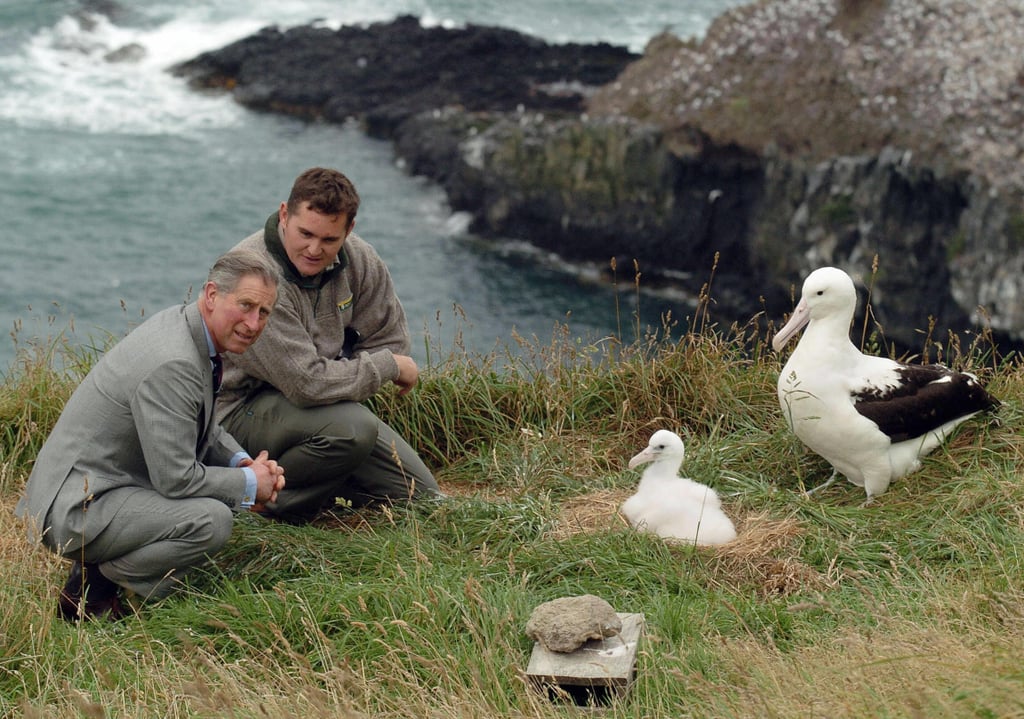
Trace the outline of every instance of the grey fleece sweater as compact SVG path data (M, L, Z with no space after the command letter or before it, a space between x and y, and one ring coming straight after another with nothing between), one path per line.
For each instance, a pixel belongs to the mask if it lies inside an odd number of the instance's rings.
M276 241L281 248L273 215L266 228L244 239L236 246L256 250L273 259L282 269L283 279L278 289L277 301L263 334L243 355L225 353L223 386L217 402L217 419L222 420L246 398L272 384L297 407L328 404L343 400L362 401L376 393L382 385L398 377L398 367L392 353L409 355L410 343L406 315L396 295L388 268L372 246L353 233L345 239L339 258L343 267L325 270L322 287L316 282L298 282L292 270L284 263L282 251L271 252L267 245ZM356 328L362 336L351 359L339 359L347 326Z

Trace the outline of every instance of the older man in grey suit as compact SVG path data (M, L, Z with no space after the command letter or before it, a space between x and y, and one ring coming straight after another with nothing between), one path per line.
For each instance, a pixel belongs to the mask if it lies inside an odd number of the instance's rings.
M272 502L284 485L283 469L263 451L254 460L213 418L214 397L219 379L220 352L243 352L261 334L277 296L278 272L274 266L254 253L231 252L216 260L197 302L167 309L150 317L107 352L75 390L39 454L16 512L28 521L30 533L50 549L74 561L58 603L58 615L70 621L86 616L120 617L126 612L118 594L123 587L143 600L168 595L186 570L222 548L230 536L234 512Z

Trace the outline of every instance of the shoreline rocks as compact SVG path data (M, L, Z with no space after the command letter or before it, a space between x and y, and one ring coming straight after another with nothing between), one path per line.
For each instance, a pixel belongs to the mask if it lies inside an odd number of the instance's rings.
M372 137L391 139L401 123L420 112L454 106L466 112L510 112L528 110L549 113L580 113L586 96L613 79L638 55L606 43L553 45L515 31L494 27L471 25L464 28L424 27L416 17L402 16L390 22L330 29L315 24L284 29L270 26L249 37L175 66L172 73L187 78L192 87L229 90L238 102L256 110L270 111L330 122L357 120Z

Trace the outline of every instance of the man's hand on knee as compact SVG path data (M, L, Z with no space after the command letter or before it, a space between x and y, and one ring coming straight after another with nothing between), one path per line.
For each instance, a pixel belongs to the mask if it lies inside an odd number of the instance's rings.
M399 375L393 382L400 387L399 394L404 395L411 391L418 381L418 367L413 359L408 356L394 354L394 358L399 367Z

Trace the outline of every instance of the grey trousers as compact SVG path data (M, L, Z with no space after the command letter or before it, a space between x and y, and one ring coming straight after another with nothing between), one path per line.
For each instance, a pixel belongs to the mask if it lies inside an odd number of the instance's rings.
M119 585L132 591L143 600L161 598L172 592L189 568L205 562L225 545L230 537L234 516L232 510L221 501L209 498L168 498L151 489L139 487L124 487L109 491L96 498L87 511L101 513L100 503L109 503L109 507L118 507L97 536L83 546L67 540L56 548L67 558L98 564L102 574ZM58 539L54 535L47 543L52 544Z
M276 390L268 388L237 407L221 423L253 457L264 449L285 469L285 487L274 504L267 504L268 511L282 520L300 523L311 519L324 509L334 506L339 498L347 506L357 507L380 502L397 502L441 495L436 480L412 447L391 428L362 404L348 401L327 405L302 408L295 406Z

